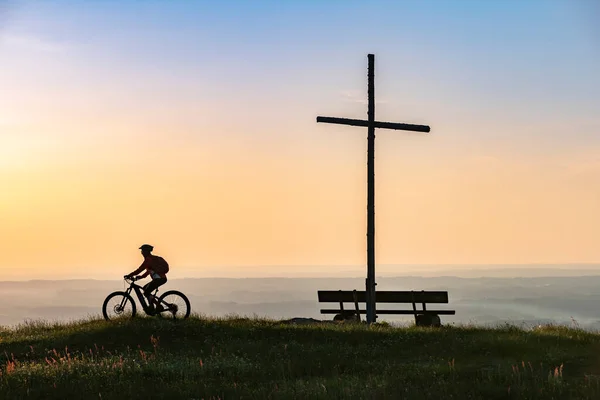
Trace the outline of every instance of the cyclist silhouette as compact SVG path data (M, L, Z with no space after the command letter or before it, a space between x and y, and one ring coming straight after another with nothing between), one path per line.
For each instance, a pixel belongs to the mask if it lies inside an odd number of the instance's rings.
M144 244L139 248L144 258L143 263L136 270L124 276L134 280L134 276L145 270L147 271L142 275L135 278L136 279L142 279L149 275L151 276L152 281L143 286L144 295L147 297L150 310L154 312L154 307L157 300L152 294L153 291L167 282L166 274L169 270L168 264L162 257L151 254L154 248L152 245ZM156 312L160 312L164 310L161 304L157 304Z

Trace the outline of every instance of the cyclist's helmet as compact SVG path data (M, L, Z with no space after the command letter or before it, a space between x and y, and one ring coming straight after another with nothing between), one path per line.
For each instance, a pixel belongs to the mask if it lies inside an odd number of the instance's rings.
M149 252L153 251L153 246L148 244L144 244L138 249L144 250L151 251Z

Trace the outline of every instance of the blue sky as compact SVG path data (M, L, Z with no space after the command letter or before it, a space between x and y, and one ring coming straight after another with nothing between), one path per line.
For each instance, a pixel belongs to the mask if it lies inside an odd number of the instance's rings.
M365 53L373 52L377 55L378 93L381 98L406 99L411 102L440 101L451 111L478 115L483 112L501 117L509 108L516 123L527 123L528 118L542 114L566 113L581 118L597 110L599 83L595 76L600 60L599 42L586 15L599 9L591 3L572 1L438 1L425 2L405 1L360 2L356 1L252 1L194 2L128 1L78 2L72 1L14 2L5 19L5 34L16 36L22 35L72 49L74 71L64 74L64 78L79 84L119 85L120 80L155 80L169 86L184 77L187 85L200 85L207 98L224 97L233 91L241 98L252 97L265 86L275 99L292 93L305 104L318 87L324 93L341 81L352 91L364 90Z

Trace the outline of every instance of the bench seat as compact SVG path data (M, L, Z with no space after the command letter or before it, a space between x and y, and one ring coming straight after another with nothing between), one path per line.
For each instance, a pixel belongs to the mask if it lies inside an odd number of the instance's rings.
M427 304L448 304L448 291L421 291L377 291L375 294L376 314L387 315L414 315L417 323L419 322L419 316L455 315L456 310L435 310L427 309ZM337 314L343 317L346 316L354 315L360 320L361 314L365 314L367 310L359 308L359 303L366 303L366 292L353 290L320 290L318 293L318 299L319 303L339 303L339 308L327 308L319 310L321 314ZM394 304L411 304L413 308L408 310L396 309L379 309L378 305L383 303ZM344 303L354 303L354 309L348 310L344 309ZM421 309L417 309L417 304L421 305Z

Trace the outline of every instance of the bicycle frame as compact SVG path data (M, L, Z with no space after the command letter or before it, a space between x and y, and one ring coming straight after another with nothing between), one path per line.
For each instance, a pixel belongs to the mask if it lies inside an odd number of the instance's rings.
M135 281L131 281L130 285L126 292L129 295L131 295L132 289L136 294L138 299L141 304L144 311L148 314L150 310L149 309L149 304L147 304L145 295L143 293L143 287L135 283ZM159 300L156 294L159 291L156 288L152 294L152 296L157 300ZM161 301L166 305L169 304L163 301ZM123 300L126 301L126 299Z

